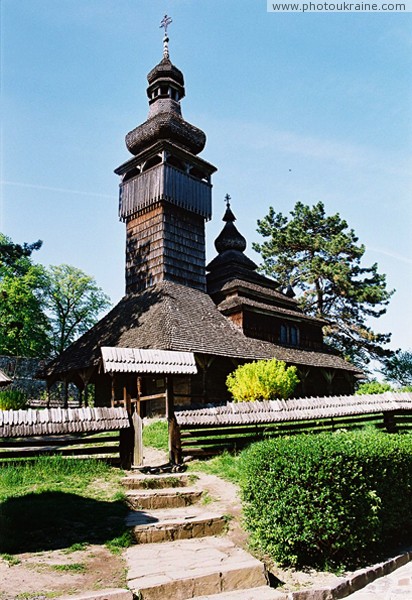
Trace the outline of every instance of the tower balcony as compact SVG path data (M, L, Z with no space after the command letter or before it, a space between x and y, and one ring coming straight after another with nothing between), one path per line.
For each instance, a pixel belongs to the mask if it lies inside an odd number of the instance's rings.
M208 221L211 217L212 213L210 176L198 172L193 169L194 175L190 171L186 172L162 160L161 163L142 171L129 179L125 178L120 185L119 204L119 219L125 221L142 210L159 201L165 201L199 215Z

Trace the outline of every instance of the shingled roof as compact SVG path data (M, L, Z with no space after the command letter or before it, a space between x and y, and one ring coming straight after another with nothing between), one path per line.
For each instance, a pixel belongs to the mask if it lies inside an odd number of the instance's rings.
M142 373L183 374L197 374L197 369L194 354L190 352L178 352L167 350L126 348L114 347L102 347L101 349L104 372L109 373L123 372L128 373Z
M226 313L239 308L247 307L256 308L263 312L272 315L287 315L292 317L296 320L309 322L318 324L326 324L325 320L305 314L296 310L289 310L289 309L262 302L249 298L241 296L232 296L227 298L218 304L218 307L221 312Z
M231 357L250 360L276 358L293 364L338 369L360 373L358 369L338 356L329 353L300 350L286 347L246 337L234 324L221 314L208 294L195 289L168 281L164 281L141 293L126 296L96 325L74 343L58 357L47 365L42 375L47 377L66 373L99 364L102 346L130 348L170 350Z

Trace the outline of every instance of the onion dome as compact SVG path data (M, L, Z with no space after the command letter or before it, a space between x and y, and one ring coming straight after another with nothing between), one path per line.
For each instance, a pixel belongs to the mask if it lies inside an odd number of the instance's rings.
M183 74L178 68L173 65L168 57L163 57L159 64L152 69L147 76L148 84L149 82L149 88L159 79L168 80L181 87L183 92L181 97L184 97L184 79Z
M227 204L227 208L222 220L225 221L225 226L214 242L216 250L220 254L228 250L236 250L240 252L244 252L247 245L246 240L242 234L237 229L234 223L236 219L230 207L228 194L226 198Z
M227 205L223 220L225 224L221 232L215 240L215 247L219 255L213 259L207 266L207 270L212 271L227 265L238 266L251 271L257 270L257 265L243 253L248 245L243 235L239 232L234 224L236 218L230 207L230 196L227 194L225 198Z
M149 73L147 77L149 85L147 89L147 93L149 100L149 113L147 121L130 132L126 136L126 145L129 151L135 155L157 142L163 140L171 142L196 155L204 149L206 142L206 137L203 131L184 120L181 114L180 100L185 96L184 79L182 72L170 62L168 45L169 39L166 34L163 41L164 45L163 58Z

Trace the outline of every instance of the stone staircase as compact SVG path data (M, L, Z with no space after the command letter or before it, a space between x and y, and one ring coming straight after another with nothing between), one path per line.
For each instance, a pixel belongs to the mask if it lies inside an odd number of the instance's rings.
M155 475L144 475L139 473L130 475L123 480L130 512L126 524L132 529L137 545L130 547L126 553L128 586L139 600L267 600L280 599L285 597L267 585L267 574L263 564L235 544L225 534L229 518L221 509L214 508L209 496L204 494L192 476L183 473Z

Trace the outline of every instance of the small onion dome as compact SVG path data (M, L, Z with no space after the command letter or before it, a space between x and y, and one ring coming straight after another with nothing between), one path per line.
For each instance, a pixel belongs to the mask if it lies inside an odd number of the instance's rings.
M206 137L204 132L182 119L178 114L170 110L166 112L159 112L126 135L126 145L128 149L132 154L136 155L141 151L155 143L161 140L167 140L194 154L200 153L206 145Z
M247 245L246 240L235 227L234 222L236 219L228 204L224 217L222 220L226 222L223 229L215 241L215 247L218 253L220 254L228 250L236 250L243 253Z
M183 74L177 67L173 65L169 58L164 58L148 73L147 78L149 85L151 85L159 79L168 79L173 81L182 87L184 86L184 79Z

